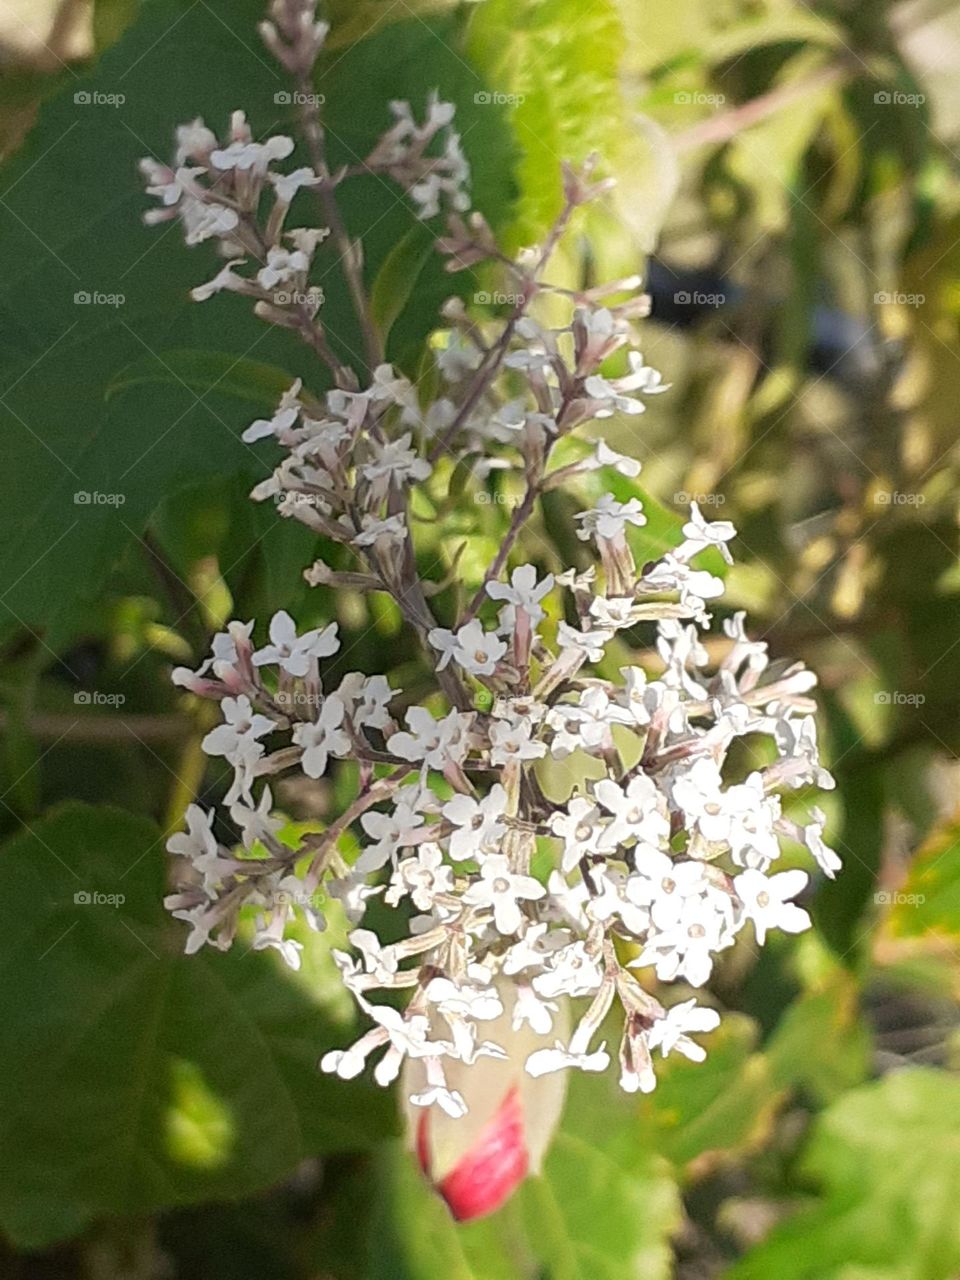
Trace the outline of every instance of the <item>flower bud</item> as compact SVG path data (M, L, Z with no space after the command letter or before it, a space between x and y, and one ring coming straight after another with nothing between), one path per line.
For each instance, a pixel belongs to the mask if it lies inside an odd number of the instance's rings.
M506 1201L529 1173L538 1173L561 1116L566 1088L566 1073L558 1072L533 1079L523 1067L530 1054L568 1036L569 1019L565 1002L561 1004L548 1035L537 1034L526 1022L514 1030L515 984L503 976L495 982L505 1010L497 1019L482 1024L483 1037L505 1049L505 1058L481 1056L471 1065L452 1059L444 1059L444 1072L449 1088L461 1094L469 1110L462 1117L454 1118L436 1106L425 1109L411 1105L407 1099L425 1089L426 1073L423 1059L407 1059L401 1081L401 1095L408 1125L408 1138L421 1168L458 1221L467 1221L492 1213Z

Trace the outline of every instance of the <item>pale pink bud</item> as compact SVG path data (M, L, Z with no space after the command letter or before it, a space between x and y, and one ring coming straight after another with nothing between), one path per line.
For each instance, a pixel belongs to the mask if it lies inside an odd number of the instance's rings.
M428 1109L413 1106L406 1100L426 1088L426 1069L422 1059L407 1059L401 1081L401 1095L408 1122L408 1135L420 1166L459 1222L490 1214L505 1203L527 1175L538 1173L563 1110L567 1073L559 1072L533 1079L523 1067L530 1054L551 1045L557 1037L568 1038L568 1013L564 1002L553 1013L553 1029L546 1035L536 1034L526 1022L515 1030L513 1024L516 986L508 979L499 978L496 983L505 1011L496 1019L477 1023L478 1038L503 1047L506 1058L480 1057L472 1064L444 1058L443 1067L448 1088L462 1095L468 1109L466 1115L455 1119L436 1105Z

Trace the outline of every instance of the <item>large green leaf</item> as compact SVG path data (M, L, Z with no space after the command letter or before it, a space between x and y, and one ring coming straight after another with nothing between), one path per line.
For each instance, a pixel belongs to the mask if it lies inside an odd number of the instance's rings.
M514 233L519 244L539 240L562 206L560 161L582 163L595 150L602 157L604 174L616 176L619 185L612 198L612 212L599 208L590 212L590 230L598 232L590 251L605 255L598 268L600 276L635 270L637 251L651 251L677 184L676 162L667 139L652 121L640 118L623 85L622 68L627 43L620 6L613 0L583 6L580 0L558 0L546 5L534 0L489 0L476 8L470 27L470 53L489 79L491 91L482 95L493 110L499 102L510 112L522 153L518 174L521 196Z
M3 855L7 923L0 941L0 970L5 996L0 1041L0 1148L0 1227L22 1247L42 1246L69 1235L97 1215L134 1214L172 1205L239 1197L279 1181L306 1155L367 1147L393 1129L390 1097L361 1083L346 1086L316 1071L318 1053L351 1035L350 1016L324 940L309 956L302 974L289 977L274 955L182 955L184 928L168 919L162 905L166 858L161 835L151 823L116 810L71 804L5 845Z
M818 1120L799 1172L822 1186L820 1203L785 1222L764 1245L752 1252L728 1273L731 1280L871 1280L944 1280L960 1270L960 1222L956 1210L960 1192L960 1080L955 1075L928 1069L906 1070L846 1094Z
M94 75L77 80L45 106L27 144L4 172L0 205L0 380L5 463L0 480L0 550L5 588L0 624L69 629L76 599L96 596L116 556L142 529L162 498L186 483L211 474L241 473L255 482L273 465L268 450L248 448L237 437L253 415L235 393L252 366L278 366L321 390L325 371L291 334L256 321L246 301L222 296L202 305L189 302L188 289L218 269L213 248L185 249L176 230L143 227L139 215L151 202L142 194L135 161L145 154L168 158L175 124L202 114L216 129L225 129L232 109L244 107L258 136L288 129L294 109L275 100L287 85L257 41L262 0L212 0L199 4L154 0L101 60ZM504 116L473 103L479 77L466 76L452 30L409 17L356 46L330 54L320 73L333 162L353 163L367 153L390 120L389 99L408 97L419 115L432 88L457 104L460 130L472 162L475 202L495 224L508 214L512 165ZM367 283L373 282L390 250L418 223L410 202L386 182L367 178L345 194L344 211L351 233L364 236ZM436 254L422 265L416 292L392 334L398 357L417 347L435 320L438 303L455 285ZM327 246L318 258L315 276L326 295L323 316L335 344L348 358L362 348L334 251ZM293 215L317 221L307 194ZM77 93L101 94L91 102L75 101ZM74 302L83 293L101 300Z

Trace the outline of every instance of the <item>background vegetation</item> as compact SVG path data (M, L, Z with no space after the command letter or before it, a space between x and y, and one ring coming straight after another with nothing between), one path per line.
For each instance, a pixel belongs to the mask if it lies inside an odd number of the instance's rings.
M268 464L238 436L295 373L323 385L310 356L227 297L196 307L186 289L209 275L206 254L142 224L136 159L169 154L173 124L201 114L218 129L242 105L259 135L284 128L292 111L254 33L261 0L102 0L38 44L39 9L5 0L0 172L0 541L2 928L0 932L0 1275L145 1280L660 1280L945 1280L960 1274L960 1081L957 1076L960 978L960 584L957 486L960 343L960 6L784 0L334 0L331 44L319 77L335 158L363 156L385 126L388 98L421 102L433 87L456 104L479 207L514 247L536 239L559 205L558 161L599 150L622 181L614 200L571 244L563 267L572 279L642 269L654 296L643 353L675 386L641 418L609 422L613 446L642 457L653 537L668 538L689 495L741 530L727 593L779 656L802 656L821 676L826 759L838 777L828 830L847 867L813 897L814 933L731 953L711 989L728 1013L703 1066L670 1062L654 1096L628 1103L606 1082L578 1081L546 1170L493 1220L457 1229L402 1154L391 1097L319 1076L314 1063L354 1016L329 963L330 934L310 943L304 971L293 976L266 954L183 957L181 929L164 917L165 836L193 797L210 802L226 785L198 752L210 711L170 687L171 665L197 662L223 620L289 608L303 625L339 619L351 669L390 670L413 697L429 675L388 604L304 586L312 536L245 498ZM437 304L456 286L470 304L492 281L446 277L407 204L371 180L348 208L398 365L421 376ZM435 513L421 544L477 581L508 516L497 501ZM545 568L579 561L566 509L555 504L525 551ZM343 809L353 780L347 763L325 791L281 796L293 820L322 824ZM336 270L329 271L325 320L348 348L355 343Z

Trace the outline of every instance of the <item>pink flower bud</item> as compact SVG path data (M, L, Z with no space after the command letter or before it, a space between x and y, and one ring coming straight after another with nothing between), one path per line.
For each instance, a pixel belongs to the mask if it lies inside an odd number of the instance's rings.
M498 1044L506 1051L506 1058L480 1057L471 1065L450 1059L442 1060L448 1088L461 1094L468 1108L467 1114L455 1119L437 1106L425 1109L411 1105L407 1100L424 1089L426 1075L423 1060L407 1059L401 1082L401 1095L408 1123L408 1136L422 1171L448 1205L456 1221L468 1221L491 1213L505 1203L528 1174L538 1173L563 1109L567 1074L559 1072L534 1079L523 1068L530 1054L568 1035L568 1016L565 1002L554 1015L552 1031L546 1036L535 1033L526 1023L515 1030L512 1023L516 989L510 979L500 978L496 984L505 1009L499 1018L477 1024L482 1039Z

